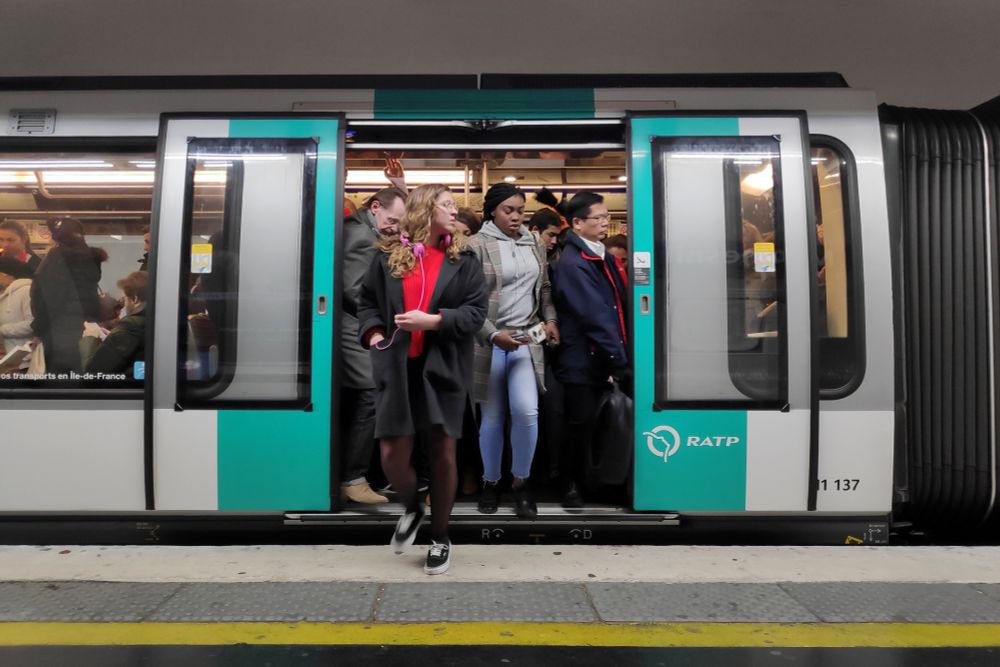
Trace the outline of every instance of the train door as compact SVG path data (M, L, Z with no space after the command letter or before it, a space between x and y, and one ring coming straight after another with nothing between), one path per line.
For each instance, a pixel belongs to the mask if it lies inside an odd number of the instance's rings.
M343 123L339 116L166 116L162 120L159 179L154 227L156 300L155 351L146 401L146 448L150 451L154 509L260 511L330 509L334 228L339 220Z
M814 509L817 435L813 305L815 301L816 239L808 183L809 157L804 113L733 113L629 117L635 389L635 444L634 509L734 513L750 511L796 512Z

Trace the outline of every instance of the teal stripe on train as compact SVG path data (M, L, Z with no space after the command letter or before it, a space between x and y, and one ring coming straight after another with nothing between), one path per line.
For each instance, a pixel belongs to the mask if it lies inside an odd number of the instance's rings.
M374 118L379 119L455 119L478 118L501 119L570 119L593 118L595 113L594 89L552 89L548 90L376 90L374 100Z
M651 268L650 285L634 286L633 304L638 304L642 295L649 296L651 311L647 316L633 312L635 352L635 458L634 507L638 510L716 511L744 511L746 506L746 449L747 411L654 411L655 383L655 312L662 304L655 302L655 261ZM647 252L654 258L653 227L653 162L651 138L659 136L740 136L738 117L673 118L632 118L630 138L633 245L635 252ZM740 446L702 446L705 437L740 438Z
M332 345L332 315L318 316L314 312L312 318L312 411L252 410L220 410L218 421L218 505L220 510L328 510L330 506L330 456ZM336 180L339 167L338 144L338 121L334 119L299 119L279 120L248 119L230 121L230 137L253 137L276 138L319 137L317 173L313 283L314 294L333 295L333 269Z

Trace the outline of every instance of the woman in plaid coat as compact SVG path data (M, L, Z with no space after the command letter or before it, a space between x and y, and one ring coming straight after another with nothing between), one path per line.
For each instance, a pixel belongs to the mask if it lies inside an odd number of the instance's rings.
M549 343L558 344L559 335L547 272L545 249L522 223L525 201L523 193L508 182L491 186L484 200L484 226L470 241L470 247L481 263L489 296L486 320L478 334L475 348L473 397L482 407L482 420L480 428L480 449L484 467L484 487L479 504L480 512L491 513L497 511L506 415L511 414L512 488L517 516L533 519L538 513L527 484L538 436L538 396L544 389L544 358L540 344L532 341L528 331L543 326Z

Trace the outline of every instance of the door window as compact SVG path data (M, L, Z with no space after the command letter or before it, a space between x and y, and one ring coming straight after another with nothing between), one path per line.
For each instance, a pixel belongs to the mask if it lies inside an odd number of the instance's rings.
M863 310L860 236L857 216L855 167L853 157L847 146L832 138L813 136L811 140L811 170L816 222L819 341L819 386L824 399L841 398L848 395L859 385L864 373L865 361L863 334Z
M316 144L310 139L196 139L189 143L185 203L185 250L182 256L178 399L181 407L256 406L288 407L309 402L312 213L316 168Z
M706 137L702 138L658 138L654 143L655 234L658 317L656 402L663 406L706 403L714 405L731 404L747 407L773 407L787 402L786 330L784 304L784 240L781 215L781 173L778 141L771 137Z

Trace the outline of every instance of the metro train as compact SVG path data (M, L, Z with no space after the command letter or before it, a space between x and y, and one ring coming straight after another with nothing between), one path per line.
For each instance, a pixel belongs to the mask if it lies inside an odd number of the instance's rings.
M485 516L460 497L453 523L459 539L487 541L711 540L718 532L790 542L884 545L900 526L960 529L965 535L996 536L997 452L996 431L997 214L1000 108L993 104L968 112L879 107L872 92L850 89L839 75L483 75L475 76L361 76L9 79L0 81L0 220L16 221L29 233L29 250L43 256L50 242L46 221L68 215L83 222L88 243L108 251L100 287L113 301L117 280L148 261L145 360L115 374L0 371L0 541L179 542L194 540L335 540L334 534L387 536L399 513L395 505L357 508L340 497L339 370L341 235L345 198L357 202L384 185L383 157L401 154L408 186L438 181L452 187L459 204L477 209L489 184L502 180L566 195L589 189L604 194L617 231L627 234L631 368L635 386L632 441L602 444L632 456L628 483L576 510L541 501L537 520L524 521L507 511Z

